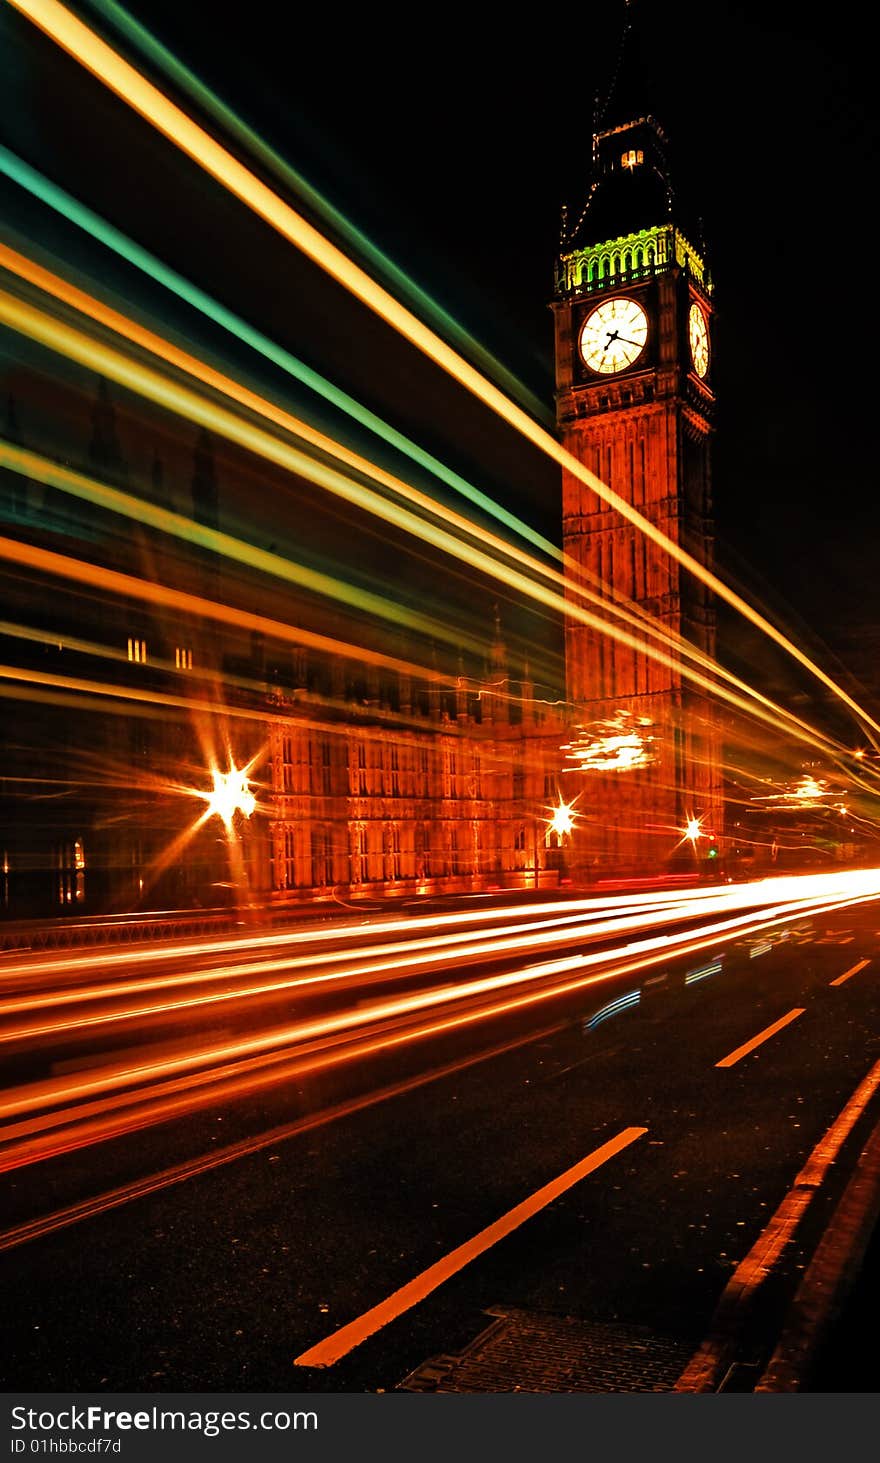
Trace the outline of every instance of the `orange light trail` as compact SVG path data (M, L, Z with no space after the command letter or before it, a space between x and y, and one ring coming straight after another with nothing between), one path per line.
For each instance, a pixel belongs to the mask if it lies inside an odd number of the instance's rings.
M239 1141L130 1183L0 1232L0 1250L12 1248L166 1188L324 1126L474 1066L554 1035L562 1028L556 1025L534 1031L524 1037L488 1048L477 1053L389 1085ZM46 1151L38 1156L45 1158L83 1146L92 1136L88 1123L82 1122L62 1135L50 1135ZM173 1099L164 1105L157 1102L124 1120L117 1115L117 1128L101 1136L119 1136L168 1115ZM223 1090L225 1097L232 1096L238 1089L235 1083L227 1080ZM246 1079L249 1094L259 1085L253 1077ZM0 1171L11 1166L6 1160L8 1155L0 1154ZM216 1089L212 1089L205 1102L216 1102ZM275 1083L277 1076L272 1072L267 1080ZM190 1111L197 1105L192 1101Z
M532 574L601 609L604 615L614 614L743 691L768 708L807 729L813 738L821 736L813 728L733 675L685 639L648 617L638 606L628 601L610 600L586 588L581 579L583 568L572 561L567 565L577 573L568 577L452 510L329 437L195 357L23 255L0 243L0 265L47 293L128 340L288 432L385 486L433 517L439 516L467 536L476 537L496 553L514 559ZM375 499L358 500L376 513ZM33 464L22 464L21 471L33 471Z
M303 945L366 939L374 935L436 931L439 924L446 931L462 926L525 919L531 922L520 930L521 934L549 918L572 921L586 914L616 916L665 908L675 913L721 899L730 908L769 906L804 899L844 899L848 892L861 899L880 895L880 868L836 873L781 875L723 887L671 888L534 903L489 905L439 916L432 914L333 923L328 927L204 937L193 941L174 942L145 952L137 949L115 949L105 952L103 965L118 967L200 957L226 951L295 949ZM94 952L84 954L56 951L49 957L38 955L19 958L14 955L0 959L0 979L6 982L24 976L56 975L94 968Z
M527 440L577 478L666 553L771 638L821 682L866 725L880 735L880 724L822 669L751 605L641 514L561 446L553 436L319 232L226 149L57 0L9 0L15 6L129 106L260 217Z
M848 750L734 675L684 639L654 622L637 606L606 599L448 509L328 439L285 412L20 255L0 246L0 262L115 330L293 434L308 435L312 444L379 480L467 534L467 540L456 538L436 523L394 505L363 484L308 457L290 445L150 369L0 291L0 318L7 324L161 404L221 433L240 445L298 474L513 588L557 612L569 616L674 671L733 706L832 756L848 755ZM0 461L12 470L282 578L392 620L403 620L444 640L475 646L459 628L453 633L392 602L248 544L75 472L14 444L0 443ZM612 612L641 632L634 636L606 616ZM525 566L524 574L493 556L500 554ZM574 602L573 594L602 611L597 615ZM668 652L644 641L647 634L670 647ZM712 673L708 676L681 662L681 656ZM469 541L475 536L492 551L489 555ZM548 590L543 578L558 586ZM745 692L745 700L729 687Z
M167 586L155 581L149 581L0 535L0 557L37 571L185 614L264 634L278 640L371 665L446 686L454 685L454 678L419 664L293 626L286 623Z
M537 947L570 944L573 939L588 940L638 931L668 922L678 914L687 912L685 899L678 904L620 915L585 924L580 915L569 915L554 921L527 922L503 937L484 932L435 934L428 938L371 946L354 965L341 965L322 974L306 976L300 973L307 968L332 964L333 957L323 953L296 957L297 974L274 981L248 985L203 996L199 994L77 1018L68 1015L31 1027L8 1026L0 1035L0 1042L30 1040L90 1026L140 1019L207 1005L214 1006L315 987L329 983L361 992L370 984L428 971L434 966L491 959ZM40 1008L127 997L169 987L220 982L290 970L290 956L279 959L220 966L211 970L109 986L100 984L78 989L69 995L61 991L0 1001L0 1016L7 1017ZM731 902L720 897L700 909L700 914L729 909Z
M834 893L831 885L823 892L722 919L688 930L635 939L621 946L522 966L498 974L367 1003L358 1002L347 1009L309 1020L257 1032L248 1037L166 1055L156 1052L151 1060L132 1064L125 1060L79 1075L62 1075L8 1090L0 1104L0 1117L13 1118L146 1083L195 1074L250 1057L272 1060L272 1051L282 1058L291 1046L327 1041L344 1042L364 1027L381 1028L414 1018L431 1009L461 1008L451 1021L453 1026L509 1014L562 995L568 995L671 957L692 953L733 935L740 936L757 929L878 898L880 871L861 871L860 889ZM63 1106L60 1111L44 1113L39 1120L40 1127L68 1121ZM0 1128L0 1142L12 1134ZM808 881L821 883L822 875Z
M386 619L409 621L412 626L454 644L484 649L483 642L444 627L379 596L315 572L164 509L156 507L53 462L29 450L0 442L0 464L62 491L74 493L107 508L223 554L327 596L376 612ZM850 751L740 681L751 700L738 696L723 683L701 674L675 655L669 655L599 616L593 614L471 546L407 513L420 536L466 563L552 609L569 616L681 674L701 688L817 750L837 758ZM242 426L251 444L267 434ZM294 451L278 442L268 456ZM0 290L0 319L10 317ZM735 680L712 662L712 668L728 680ZM401 515L387 514L395 522Z

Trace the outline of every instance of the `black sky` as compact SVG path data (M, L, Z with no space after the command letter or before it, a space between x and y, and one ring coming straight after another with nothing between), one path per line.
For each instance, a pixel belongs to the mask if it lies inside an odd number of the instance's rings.
M857 14L810 13L801 4L753 5L637 2L632 11L651 106L670 135L677 192L702 217L717 302L715 382L720 407L714 457L718 566L779 614L813 649L839 650L854 624L880 625L874 341L879 321L871 237L880 127L870 79L870 37L859 36ZM614 70L624 8L620 0L574 10L444 7L429 10L304 8L277 0L189 5L169 0L130 0L131 11L552 406L551 281L561 202L580 209L588 174L594 94L606 90ZM199 203L187 174L188 210L173 206L180 166L173 159L159 179L134 165L111 199L103 196L101 150L114 147L98 108L93 125L98 154L66 157L58 136L57 152L92 202L140 218L171 201L152 244L165 243L200 262L205 285L236 269L244 302L271 316L271 265L285 271L280 249L270 250L250 276L246 230L227 251L217 228L212 249L199 234ZM29 126L42 134L32 161L39 163L66 113L73 129L70 97L50 97L44 80L27 98ZM551 481L532 471L511 499L544 530L558 537L558 506ZM463 423L463 458L476 447ZM496 486L512 466L506 459L494 473Z

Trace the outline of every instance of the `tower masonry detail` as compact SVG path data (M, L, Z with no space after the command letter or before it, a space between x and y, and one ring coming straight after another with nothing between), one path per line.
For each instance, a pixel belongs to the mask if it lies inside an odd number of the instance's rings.
M708 568L712 562L711 444L715 402L713 387L713 286L703 253L682 228L669 173L666 136L653 116L640 116L595 133L588 200L572 229L565 225L557 261L554 297L557 423L566 450L668 538ZM710 660L716 649L712 597L699 579L571 473L562 471L562 532L569 602L598 595L594 611L619 626L636 643L623 643L568 615L565 628L566 692L575 726L569 753L571 773L566 786L580 801L572 862L580 872L634 872L700 865L721 839L723 814L718 728L711 700L683 674L682 641ZM629 756L619 761L590 759L590 748L614 727L629 739ZM696 836L681 842L688 824Z

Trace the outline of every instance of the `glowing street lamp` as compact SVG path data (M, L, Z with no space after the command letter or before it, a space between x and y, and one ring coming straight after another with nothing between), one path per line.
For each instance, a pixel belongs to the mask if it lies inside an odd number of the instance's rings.
M561 840L564 835L571 834L575 818L574 805L565 804L560 794L558 804L554 809L551 817L548 821L549 831L556 834Z
M221 773L218 768L213 771L213 792L206 795L208 806L207 813L219 815L227 829L232 828L233 819L236 812L240 812L249 819L256 807L256 800L250 788L246 771L236 768L233 764L227 773Z
M692 845L696 846L697 839L702 835L702 831L701 820L696 818L689 818L685 831L685 838L691 841Z

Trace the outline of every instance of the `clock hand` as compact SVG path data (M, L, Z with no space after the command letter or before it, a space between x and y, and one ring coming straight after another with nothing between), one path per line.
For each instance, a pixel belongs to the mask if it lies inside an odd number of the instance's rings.
M612 332L606 332L607 336L607 343L603 350L603 354L611 345L615 341L632 345L640 349L640 343L623 336L616 330Z

